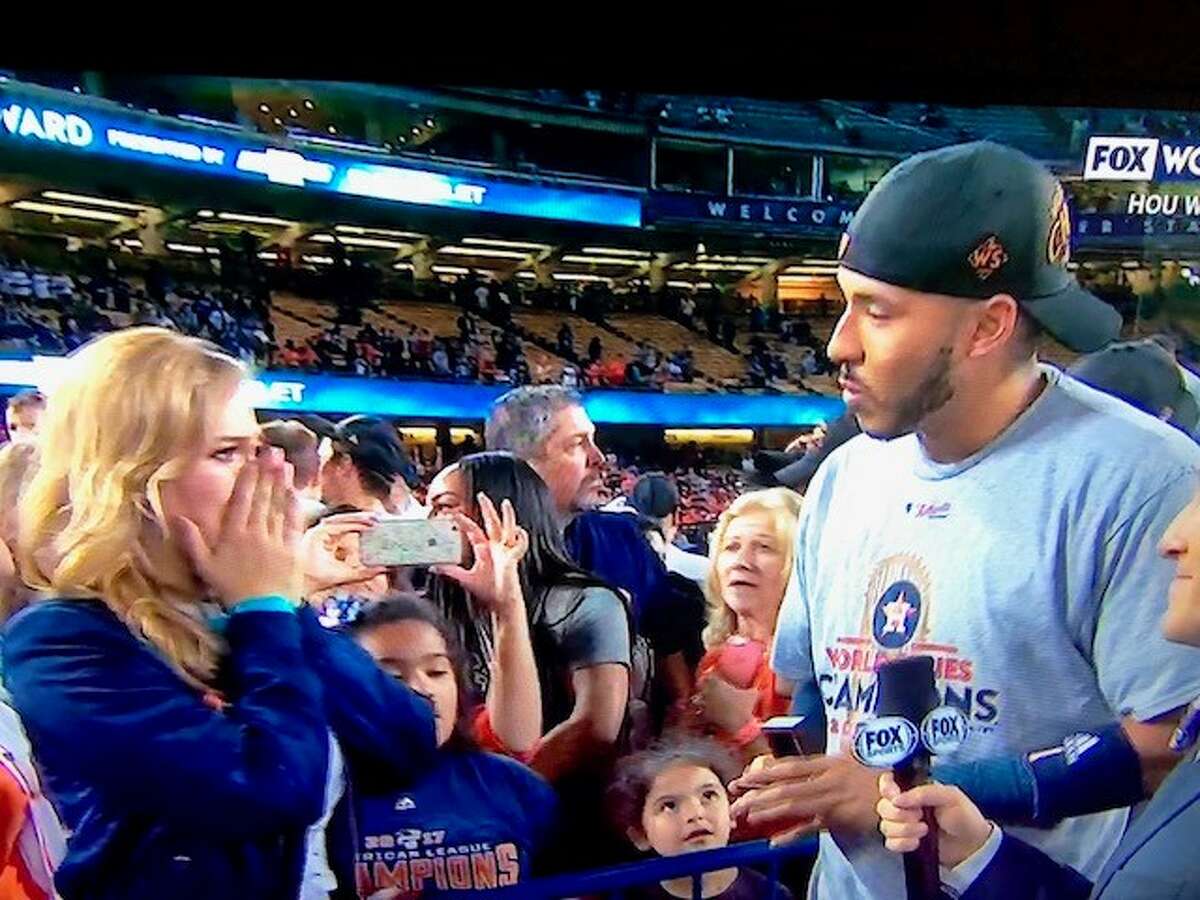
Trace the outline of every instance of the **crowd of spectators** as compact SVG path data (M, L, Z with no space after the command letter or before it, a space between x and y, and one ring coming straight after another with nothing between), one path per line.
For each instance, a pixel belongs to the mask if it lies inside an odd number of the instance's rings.
M42 879L55 869L62 896L77 896L82 884L125 898L173 895L177 866L131 867L108 835L123 822L140 858L193 859L220 896L368 897L404 884L492 888L548 873L613 864L651 850L661 855L721 847L731 839L727 810L703 841L650 828L643 842L629 828L688 759L713 760L711 772L736 773L714 760L757 752L762 742L743 739L756 717L701 686L721 667L723 641L754 619L770 632L782 597L783 556L752 593L743 581L759 565L737 553L714 559L713 603L731 629L710 647L702 639L708 558L694 555L691 576L670 567L679 554L677 527L713 526L742 487L736 473L713 467L698 446L682 447L669 510L639 487L639 469L610 472L579 396L555 387L513 389L487 411L486 454L464 445L430 459L408 452L393 424L370 417L254 422L235 361L181 335L174 329L130 327L88 345L69 378L49 397L16 398L7 411L14 441L32 448L32 476L12 472L18 508L32 535L43 533L51 493L72 496L70 521L54 518L54 528L74 528L87 490L100 483L119 500L95 512L108 518L77 549L89 571L36 573L57 596L95 599L44 601L27 590L36 561L0 569L0 584L23 610L7 632L4 711L33 738L0 748L39 762L53 807L30 826L50 851L31 858L16 842L0 850ZM466 566L371 567L358 542L383 516L453 518L472 549ZM143 800L136 815L108 797L129 777L124 767L86 766L90 754L148 764L157 740L178 742L153 769L137 765ZM212 630L201 620L160 618L162 603L211 604ZM219 838L186 823L235 814L239 831ZM280 534L269 518L294 503L296 541ZM113 536L129 533L133 563L105 550ZM623 511L599 509L615 488L635 502ZM146 484L179 452L163 490ZM769 889L760 877L733 872L758 895ZM621 815L606 806L606 788L624 796ZM795 520L795 501L778 517L782 536ZM178 451L178 429L206 437ZM172 523L167 533L142 520L153 512ZM75 646L89 648L86 672L74 661ZM286 670L288 690L265 690ZM766 685L772 709L787 701ZM766 672L765 643L753 669ZM245 870L223 861L248 858Z
M620 387L654 390L697 380L695 352L690 343L661 349L613 328L608 318L614 312L642 312L666 316L747 360L743 387L766 388L828 371L823 345L807 319L749 303L740 307L714 290L650 292L645 286L618 293L600 283L527 289L514 282L502 283L471 273L449 286L447 299L457 305L456 336L397 321L395 329L361 322L361 314L327 325L311 339L277 340L271 316L269 291L261 287L172 279L161 266L153 265L143 279L120 275L110 257L99 272L75 275L43 270L20 261L0 261L0 347L13 352L58 354L72 351L97 335L132 324L159 325L211 340L244 362L317 372L513 385L558 383L571 388ZM630 354L614 351L598 333L581 347L566 318L552 341L521 327L513 318L514 308L560 311L580 316L637 346ZM767 340L807 347L798 365L788 363L781 349ZM563 359L563 366L547 364L545 355L526 355L529 342Z
M486 326L468 312L459 318L460 334L457 338L435 335L427 328L410 325L406 328L377 328L370 324L357 329L331 324L314 338L300 343L288 338L273 358L277 367L366 376L403 377L478 383L523 385L549 382L552 373L543 366L531 366L521 340L512 332Z
M192 282L176 282L160 267L152 267L140 285L119 275L111 259L102 272L75 276L41 269L20 260L0 259L0 346L11 352L63 353L73 351L94 337L128 325L157 325L209 340L245 363L262 364L270 357L274 341L267 294Z

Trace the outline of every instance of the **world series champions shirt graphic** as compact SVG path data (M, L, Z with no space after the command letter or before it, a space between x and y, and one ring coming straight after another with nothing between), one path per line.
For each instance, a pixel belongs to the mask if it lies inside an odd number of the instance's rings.
M995 727L999 713L997 688L976 685L974 661L953 644L936 642L931 635L935 602L932 579L923 561L913 553L899 553L881 560L868 575L858 633L839 635L824 646L823 672L817 677L828 713L829 744L848 756L858 724L874 715L877 702L877 669L889 660L907 655L933 656L935 676L943 704L961 710L973 729L988 730Z

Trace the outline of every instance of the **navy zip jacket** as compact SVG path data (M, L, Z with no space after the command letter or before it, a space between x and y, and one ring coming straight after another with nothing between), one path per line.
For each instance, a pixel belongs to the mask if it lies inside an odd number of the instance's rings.
M436 759L432 706L382 670L349 637L324 629L310 610L241 612L229 616L225 634L230 648L218 684L228 705L221 712L183 681L150 645L137 639L105 605L92 599L38 602L13 618L4 631L4 678L28 732L51 794L72 834L55 883L64 900L295 900L299 893L306 828L323 812L329 730L339 739L353 778L360 770L376 781L402 786Z

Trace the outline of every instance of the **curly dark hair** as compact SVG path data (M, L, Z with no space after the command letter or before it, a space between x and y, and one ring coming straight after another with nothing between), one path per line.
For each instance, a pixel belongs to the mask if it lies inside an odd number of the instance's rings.
M666 736L643 750L622 758L616 765L614 773L606 792L605 803L611 823L624 836L631 827L641 827L642 815L647 797L656 778L671 767L682 764L710 769L725 786L742 773L742 766L733 754L713 739L701 737L685 732L678 732Z
M477 700L468 684L464 654L454 630L436 608L426 599L417 595L396 593L384 598L369 602L358 616L346 626L346 631L356 639L375 628L388 624L409 621L418 621L428 625L437 631L446 643L448 655L458 691L457 715L453 731L444 749L465 750L478 749L472 734L472 716Z

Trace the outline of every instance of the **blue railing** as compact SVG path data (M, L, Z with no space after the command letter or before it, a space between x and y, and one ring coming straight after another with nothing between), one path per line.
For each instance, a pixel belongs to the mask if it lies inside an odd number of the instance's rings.
M778 893L781 864L786 860L816 856L818 839L812 837L774 848L765 840L740 844L718 849L662 858L587 872L536 879L490 893L496 897L521 898L525 900L556 900L560 898L601 896L620 898L627 889L651 885L664 880L692 877L693 897L701 897L701 876L706 873L734 867L753 866L762 870L773 886L767 900L774 900Z

